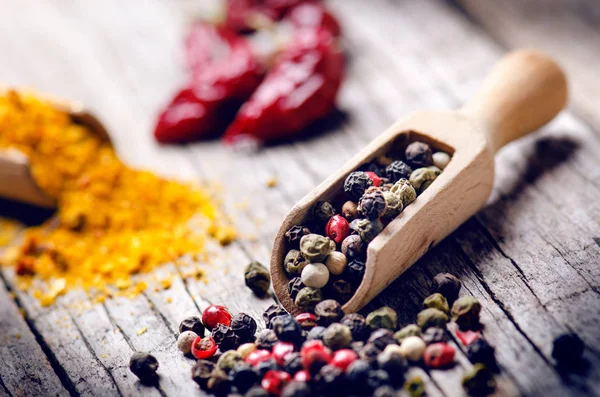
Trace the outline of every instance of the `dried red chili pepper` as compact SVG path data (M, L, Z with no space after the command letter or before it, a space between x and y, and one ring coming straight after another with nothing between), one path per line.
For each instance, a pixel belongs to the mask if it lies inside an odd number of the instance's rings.
M197 22L190 26L184 41L184 50L185 62L188 68L195 74L223 59L228 53L232 44L235 40L236 36L234 32L226 28L202 22Z
M278 58L264 80L248 100L240 109L233 122L225 132L224 141L231 144L238 141L251 140L262 142L291 136L297 133L314 121L328 114L334 107L335 99L343 78L344 66L343 55L334 37L325 29L301 29L296 32L294 39Z
M223 131L241 103L248 98L259 84L263 75L263 68L255 58L248 41L241 36L232 41L227 55L218 61L207 66L197 73L192 82L175 95L171 102L160 115L154 133L155 137L159 142L168 143L188 141L207 136L216 134Z

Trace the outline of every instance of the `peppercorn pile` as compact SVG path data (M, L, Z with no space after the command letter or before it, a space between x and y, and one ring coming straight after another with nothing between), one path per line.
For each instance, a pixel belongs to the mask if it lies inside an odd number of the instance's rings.
M464 377L463 384L469 394L477 396L490 394L495 388L493 373L498 371L493 348L482 338L479 320L480 304L471 296L457 298L461 285L459 280L448 274L440 274L433 279L436 292L423 301L424 310L417 315L416 323L399 328L396 311L386 306L369 313L366 317L356 313L345 315L339 303L333 300L324 300L317 304L313 313L301 313L294 318L278 305L271 305L263 314L265 329L256 334L257 322L244 312L232 316L224 306L210 305L204 310L201 318L191 317L182 321L177 346L182 352L198 359L192 369L192 378L206 392L219 396L241 394L249 397L266 396L300 397L317 395L328 396L396 396L400 389L404 389L412 396L424 396L426 387L419 377L405 377L409 366L419 366L432 369L444 369L454 366L455 346L449 339L460 340L473 367ZM143 381L155 377L157 365L155 358L144 353L137 353L132 359L130 367ZM140 368L139 357L144 357L148 368ZM453 332L446 327L451 320L456 324ZM205 336L205 329L212 330L211 335Z
M162 143L182 142L217 136L224 132L223 139L228 144L251 141L258 143L286 138L297 134L314 121L326 116L333 108L344 75L344 58L339 44L340 26L321 1L291 0L225 0L222 17L213 24L198 22L193 25L185 41L185 58L191 77L189 82L177 93L159 116L154 133L155 138Z
M31 95L9 91L0 95L0 148L15 148L28 156L34 181L50 196L58 201L57 215L42 226L28 229L19 250L13 250L11 257L2 261L15 264L21 287L32 287L43 305L51 304L58 295L73 287L82 287L91 292L100 300L113 293L134 294L145 288L145 283L132 281L132 275L149 271L157 266L176 259L185 254L202 254L205 241L211 238L227 244L236 234L208 192L198 187L160 178L152 173L129 168L120 161L110 143L95 134L85 126L75 123L68 114Z
M347 176L343 188L343 192L331 202L322 201L317 203L303 225L293 226L285 235L288 251L282 264L290 279L288 291L300 311L311 312L319 301L330 298L343 304L351 298L361 282L364 274L368 244L395 218L424 191L433 183L450 161L450 156L443 152L433 153L429 145L421 142L412 142L405 149L401 160L386 156L380 157Z

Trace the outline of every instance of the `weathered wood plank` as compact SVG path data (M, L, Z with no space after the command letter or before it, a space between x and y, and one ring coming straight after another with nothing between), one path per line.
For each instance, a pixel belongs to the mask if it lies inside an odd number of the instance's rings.
M2 339L0 343L0 396L40 395L45 394L51 396L69 396L69 391L64 387L45 354L36 340L36 336L29 329L18 308L6 289L4 284L0 282L0 334Z

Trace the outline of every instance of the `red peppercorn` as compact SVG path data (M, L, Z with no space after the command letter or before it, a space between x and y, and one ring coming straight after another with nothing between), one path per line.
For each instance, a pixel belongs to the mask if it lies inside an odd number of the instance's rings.
M331 360L331 351L323 345L322 341L316 340L312 340L314 341L309 341L304 344L301 350L301 354L302 364L305 369L309 370L322 367L323 365L328 364Z
M300 370L294 375L294 379L295 381L304 382L308 382L310 379L310 374L305 370Z
M246 357L245 362L253 366L255 366L260 363L268 360L272 358L272 354L269 350L260 349L252 352Z
M456 330L456 335L461 342L466 346L468 346L480 337L480 331L473 331L469 330L465 331Z
M300 325L303 329L308 330L312 329L316 324L317 319L315 315L311 313L301 313L295 317L296 320Z
M202 312L202 322L207 329L211 330L219 324L223 324L229 326L231 321L232 315L228 311L226 307L219 305L210 305Z
M262 379L261 384L262 388L270 394L277 396L279 396L285 385L291 381L291 375L284 371L276 370L268 370Z
M277 364L282 365L287 357L294 351L294 344L287 342L276 342L272 349L272 353L273 357L277 363Z
M333 356L332 360L330 364L344 371L348 368L348 366L358 358L358 356L353 350L349 349L342 349L335 352Z
M210 336L202 337L198 336L192 344L191 351L192 355L197 359L206 359L214 355L217 349L217 345L214 339Z
M433 368L438 368L443 367L448 365L454 361L455 351L453 347L444 342L440 342L429 345L425 350L423 357L426 365Z
M373 184L373 185L377 187L381 185L381 179L378 175L371 171L366 171L365 174L372 180Z
M331 217L326 225L326 235L337 243L340 243L349 235L350 229L348 221L341 215L335 215Z

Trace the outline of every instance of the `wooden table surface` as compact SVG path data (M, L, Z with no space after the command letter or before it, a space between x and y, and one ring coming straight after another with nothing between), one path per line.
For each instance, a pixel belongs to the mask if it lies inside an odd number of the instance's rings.
M189 376L193 361L182 356L175 347L178 324L186 315L196 314L209 303L220 303L257 317L273 300L255 298L244 285L242 269L253 258L267 264L272 239L283 216L294 203L397 118L416 109L455 109L474 93L489 68L512 45L542 45L557 35L550 22L526 25L519 7L543 2L484 2L461 0L459 6L444 1L338 0L329 2L343 23L349 60L348 75L339 99L339 113L323 126L324 134L300 142L270 147L251 154L232 153L215 141L177 147L159 147L150 135L157 110L185 78L181 60L181 38L196 1L0 0L0 82L83 101L105 122L124 161L169 176L222 182L224 203L244 237L227 248L206 266L209 283L180 278L173 263L159 270L175 274L171 288L156 292L151 288L133 300L117 298L93 306L84 293L73 292L61 297L53 307L42 308L32 296L15 288L14 270L3 267L0 274L0 396L75 395L112 395L186 396L203 395ZM496 157L496 186L487 206L394 282L369 307L389 305L397 309L402 324L413 322L423 299L431 292L433 275L441 271L451 272L463 280L463 292L481 300L485 336L496 348L501 369L496 395L566 396L600 395L600 138L600 114L597 105L600 92L593 67L569 56L565 63L573 78L573 107L540 132L504 148ZM459 347L456 367L448 370L410 370L426 379L428 396L462 396L461 375L472 366ZM585 365L571 372L558 371L551 356L552 339L565 331L576 331L586 344ZM159 359L161 380L158 388L141 386L127 368L132 351L147 350ZM34 219L38 211L1 201L0 215ZM575 35L577 49L597 50L598 29L587 35L580 29ZM547 49L560 59L575 49L557 44ZM270 189L265 182L273 176L280 183ZM595 77L587 84L582 75ZM487 9L482 3L498 3ZM576 22L562 17L564 24Z

